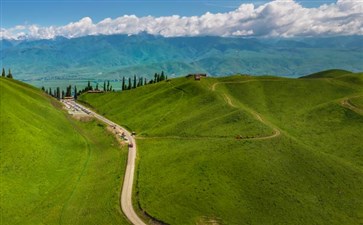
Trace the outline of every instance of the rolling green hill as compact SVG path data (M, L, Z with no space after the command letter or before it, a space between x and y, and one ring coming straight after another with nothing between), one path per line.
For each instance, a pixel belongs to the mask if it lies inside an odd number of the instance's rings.
M0 137L1 161L1 224L118 224L128 224L120 212L119 201L119 193L123 175L126 157L126 149L120 149L113 136L106 131L104 125L94 121L83 122L74 120L61 110L58 102L45 95L39 90L20 82L8 79L0 78L0 89L1 111L0 115L1 131Z
M359 224L363 222L363 154L362 149L363 115L357 110L361 106L363 93L362 74L344 73L337 76L322 73L302 79L289 79L266 76L262 77L238 76L219 78L207 78L200 81L184 78L173 79L169 81L141 87L130 91L100 94L84 94L79 99L95 108L98 112L138 133L139 158L136 191L135 197L143 209L153 216L169 224L350 224ZM346 105L346 100L356 108Z

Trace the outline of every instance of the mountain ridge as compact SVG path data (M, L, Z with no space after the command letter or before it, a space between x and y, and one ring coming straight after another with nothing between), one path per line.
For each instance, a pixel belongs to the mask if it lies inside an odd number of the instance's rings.
M88 36L70 39L59 37L51 40L19 41L1 40L1 62L7 67L11 67L13 72L19 79L30 81L38 79L46 80L56 75L64 79L78 79L82 77L104 79L119 79L124 76L129 77L135 75L150 78L154 73L163 70L172 77L198 72L207 73L213 76L229 75L239 73L246 73L255 75L274 74L281 76L296 77L328 69L339 68L355 72L363 70L362 62L363 58L363 36L348 36L344 37L275 39L216 37L212 36L190 37L176 37L170 38L144 34L140 35L112 35Z

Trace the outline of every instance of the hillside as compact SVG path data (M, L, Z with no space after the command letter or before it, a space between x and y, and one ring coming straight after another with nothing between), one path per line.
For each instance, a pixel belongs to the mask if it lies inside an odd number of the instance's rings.
M119 211L119 193L123 175L126 156L126 149L120 149L118 144L110 134L105 130L105 126L93 120L87 121L77 121L71 118L61 109L60 103L43 94L41 91L23 83L8 79L0 78L0 89L1 111L0 116L1 132L0 136L1 162L1 224L17 224L128 224Z
M363 117L360 112L363 93L363 84L358 82L362 80L362 74L349 73L349 77L323 78L332 76L320 74L320 78L290 79L266 76L262 77L238 76L219 78L209 78L196 81L192 79L182 78L141 87L130 91L100 94L84 94L80 99L95 108L98 112L138 133L139 158L136 191L135 197L143 209L153 216L170 224L361 224L363 216L363 194L361 190L363 183L363 155L361 150L363 126ZM347 106L346 102L354 106Z
M363 38L359 36L316 38L271 39L207 37L182 37L168 38L144 34L134 35L89 36L78 38L68 39L59 37L51 40L20 41L14 42L2 40L4 48L0 49L2 64L12 69L17 78L28 82L38 87L45 86L49 87L64 86L71 84L84 85L88 79L97 82L105 80L118 80L124 76L128 77L135 75L151 78L155 72L165 71L170 77L175 76L185 75L191 72L204 72L214 76L230 75L237 73L260 74L275 74L281 76L299 76L327 69L338 68L354 71L363 71L362 62ZM119 88L121 84L117 83L114 87Z

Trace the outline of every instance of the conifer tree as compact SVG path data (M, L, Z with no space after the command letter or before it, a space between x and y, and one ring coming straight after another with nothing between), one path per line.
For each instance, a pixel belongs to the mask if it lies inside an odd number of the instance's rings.
M98 90L98 84L97 82L95 90L99 91Z
M5 68L2 68L2 77L5 77L6 76L5 72Z
M74 99L77 100L78 95L77 88L75 85L74 90Z
M160 82L160 74L157 74L157 82Z
M160 81L166 80L165 79L164 70L163 72L162 70L160 77Z
M60 99L60 89L61 88L57 87L56 92L56 97L59 101Z
M122 81L122 85L121 90L125 90L126 89L125 86L125 77L123 77Z
M107 81L107 89L105 90L109 91L110 83L111 82Z
M157 78L158 74L156 72L154 75L154 82L152 83L156 83L157 82Z
M13 77L10 69L9 69L7 77L8 78L12 79Z
M61 98L64 99L65 93L63 89L61 93Z
M147 83L147 79L145 77L144 79L144 85L148 84Z
M136 75L134 75L133 87L131 88L136 88Z
M103 87L103 91L106 92L106 82L104 81Z
M130 90L132 86L131 79L129 76L129 80L128 84L129 82L128 86L128 90Z

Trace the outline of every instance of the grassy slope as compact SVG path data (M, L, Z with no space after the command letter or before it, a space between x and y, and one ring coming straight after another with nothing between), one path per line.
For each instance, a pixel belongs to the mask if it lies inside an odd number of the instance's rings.
M126 149L120 150L117 143L111 135L106 132L103 126L97 126L97 121L83 122L75 121L67 117L64 112L55 109L60 107L58 103L43 94L38 90L19 82L1 79L0 84L1 96L1 112L0 116L1 126L1 218L2 224L127 224L120 214L119 209L119 193L126 155Z
M99 111L104 115L126 126L136 130L136 132L145 136L171 136L194 137L233 137L239 134L251 135L249 136L267 134L271 133L271 129L258 122L249 113L236 109L232 109L227 105L222 96L210 92L209 87L210 80L206 80L200 83L196 83L192 79L178 78L171 81L143 87L125 92L121 95L118 93L108 93L104 95L83 95L80 100L87 101L96 106Z
M138 186L140 204L147 212L160 219L171 224L204 224L211 220L224 224L357 224L363 221L363 193L362 141L359 135L362 133L363 117L341 106L340 101L343 97L362 95L361 76L352 73L348 77L338 76L333 79L284 79L269 77L251 78L247 76L238 76L215 79L210 78L197 82L181 78L168 83L161 83L122 93L110 93L99 95L85 95L81 98L119 123L124 124L144 135L157 136L181 135L185 137L206 136L210 137L195 140L159 138L138 140L140 151ZM257 112L272 125L280 128L282 136L265 140L246 140L238 141L228 137L236 134L262 136L270 133L272 129L254 119L251 112ZM215 129L210 116L218 118L224 115L232 115L236 108L229 106L223 98L226 94L245 117L230 123L223 121L217 122L216 126L223 125L223 130ZM159 118L163 113L168 114L155 126L155 117ZM210 129L201 130L201 124L209 124ZM216 85L214 92L211 85L216 82L227 82ZM213 139L212 136L228 136L224 139ZM185 90L182 99L178 88ZM178 126L180 121L184 122L185 127ZM191 115L199 115L197 120Z

